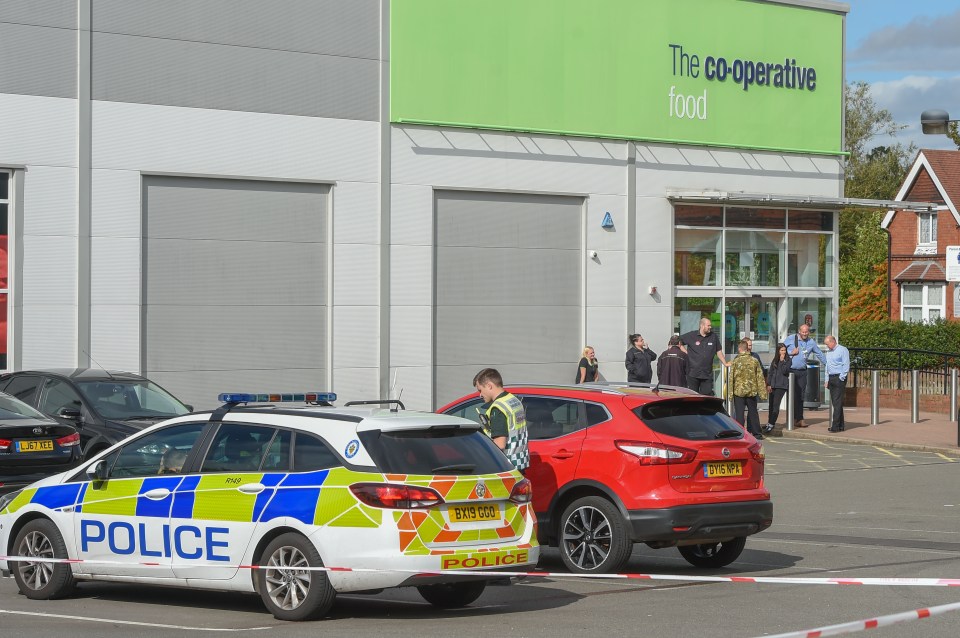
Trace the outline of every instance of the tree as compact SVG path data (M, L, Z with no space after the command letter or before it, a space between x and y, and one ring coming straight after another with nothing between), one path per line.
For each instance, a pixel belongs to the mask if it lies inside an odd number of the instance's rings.
M948 130L946 134L957 146L960 151L960 129L957 122L953 122L948 125Z
M916 150L913 145L906 146L893 140L894 136L906 126L897 124L888 110L879 108L870 93L870 85L864 82L857 82L845 88L846 150L849 154L845 164L845 193L848 197L864 199L893 199L900 187ZM840 256L839 288L841 321L861 316L865 313L872 316L877 307L886 308L887 299L886 285L877 287L879 267L886 273L887 245L887 234L879 227L886 210L877 209L849 208L840 212L839 252ZM851 298L853 292L869 290L876 298L861 294ZM887 144L877 144L877 137L891 139Z

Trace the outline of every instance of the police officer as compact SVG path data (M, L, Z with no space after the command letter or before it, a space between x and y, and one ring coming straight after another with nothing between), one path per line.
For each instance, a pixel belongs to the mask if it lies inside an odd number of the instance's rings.
M482 370L474 377L473 384L485 403L480 415L484 417L484 430L497 446L502 450L518 470L523 471L529 466L528 438L524 408L518 398L504 390L502 377L496 369L488 368Z

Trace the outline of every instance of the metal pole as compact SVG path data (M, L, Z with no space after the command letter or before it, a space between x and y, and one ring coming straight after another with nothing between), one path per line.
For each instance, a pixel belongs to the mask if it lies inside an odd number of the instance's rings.
M731 376L729 373L729 367L725 366L721 366L721 387L725 389L724 402L728 415L734 416L733 395L733 389L730 384L731 382Z
M879 371L875 369L871 371L871 410L870 425L877 425L879 422Z
M915 369L911 371L911 423L919 423L919 370Z
M828 428L833 428L834 420L834 406L830 392L829 388L827 388L826 397L825 397L828 403ZM829 374L827 378L829 379Z
M950 401L949 405L950 415L950 419L959 423L960 425L960 414L958 414L958 393L960 393L960 386L958 386L958 377L960 377L956 368L950 370Z
M794 400L794 396L796 391L794 374L788 374L787 406L786 417L786 430L790 431L794 430L795 413Z

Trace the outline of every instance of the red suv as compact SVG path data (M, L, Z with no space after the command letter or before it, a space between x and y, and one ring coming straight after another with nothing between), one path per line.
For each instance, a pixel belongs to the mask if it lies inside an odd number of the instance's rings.
M764 459L761 444L725 413L721 399L674 388L655 389L627 384L590 384L569 386L510 386L505 388L522 400L526 414L531 464L525 474L533 483L533 504L539 523L540 543L558 546L565 565L576 573L609 573L619 571L630 557L634 542L642 542L653 548L676 547L687 561L698 567L722 567L736 560L745 546L746 537L768 528L772 522L772 502L763 481ZM442 407L439 412L477 421L481 399L474 393Z

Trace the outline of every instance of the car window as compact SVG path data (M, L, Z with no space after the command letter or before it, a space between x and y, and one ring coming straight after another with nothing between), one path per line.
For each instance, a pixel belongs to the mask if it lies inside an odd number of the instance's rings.
M267 451L271 446L276 431L273 427L242 424L221 424L216 433L202 465L201 472L255 472L259 469Z
M156 475L181 473L183 464L199 437L206 423L187 423L168 427L137 438L120 449L109 475L112 478L141 477Z
M523 403L527 421L528 437L532 440L551 439L566 435L581 429L580 410L583 404L581 401L551 397L526 395L519 397Z
M483 403L482 399L478 398L474 398L457 406L452 410L445 413L447 414L470 420L476 423L480 423L480 418L478 410Z
M46 416L27 404L5 393L0 393L0 419L6 420L25 419L37 419L48 420Z
M428 430L410 430L383 432L377 430L360 432L360 439L378 467L383 473L429 475L446 474L466 475L489 474L508 471L514 467L499 448L479 430L472 427L452 427L448 428L432 428Z
M315 436L303 433L297 433L294 442L294 463L293 470L298 472L319 470L343 465L340 458L329 449L325 443Z
M658 433L687 440L711 440L727 438L743 438L743 429L724 412L722 399L682 399L653 402L632 410L648 427Z
M262 467L263 471L289 471L290 465L290 457L292 433L286 430L280 430L267 447Z
M8 385L5 392L26 403L32 406L36 406L36 401L38 389L41 382L42 378L38 376L28 375L21 375L13 378Z
M604 406L598 404L586 402L585 404L587 426L593 426L607 421L611 419L611 416Z
M60 379L54 378L47 378L43 385L42 397L40 403L40 410L51 415L57 415L62 408L70 408L78 410L82 410L83 405L79 394L66 382Z
M94 409L105 418L119 420L141 418L167 418L186 414L190 411L184 405L163 389L149 381L123 380L78 381L80 391Z

